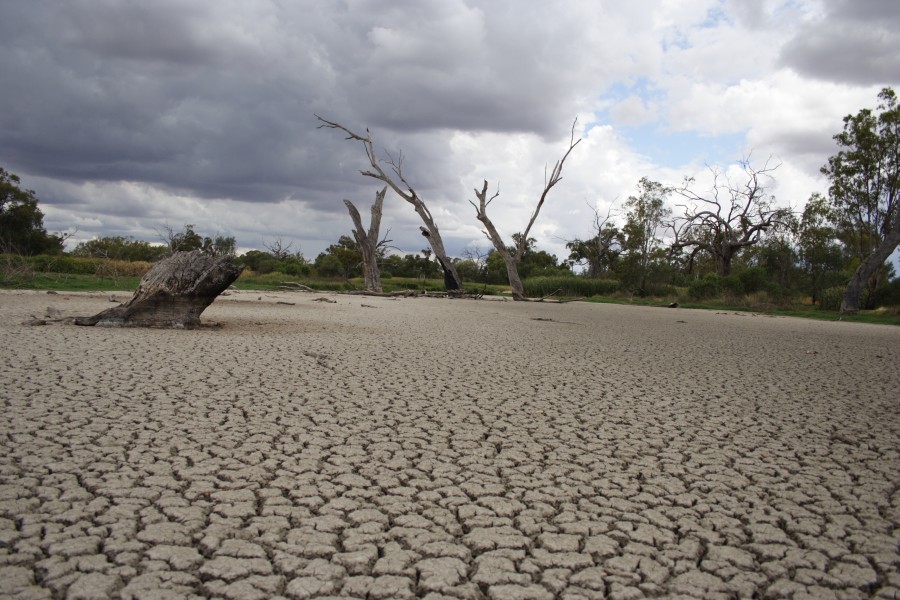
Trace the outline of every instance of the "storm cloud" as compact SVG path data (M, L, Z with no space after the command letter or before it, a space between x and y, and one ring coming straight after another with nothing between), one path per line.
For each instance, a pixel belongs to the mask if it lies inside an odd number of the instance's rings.
M900 78L900 47L897 33L900 29L900 10L894 0L868 0L864 3L853 0L831 0L825 3L825 14L818 18L812 19L798 30L794 38L785 44L782 53L782 64L795 69L803 75L835 82L868 85L891 85Z
M755 151L797 164L782 191L805 196L822 188L814 164L845 114L873 103L878 87L897 83L898 17L890 2L831 2L822 10L817 2L743 3L712 0L621 2L412 0L386 5L370 0L276 2L231 0L161 1L70 0L53 2L4 2L0 30L0 72L6 87L0 98L0 165L16 173L39 194L51 230L79 229L74 241L101 235L130 235L149 240L161 224L195 223L202 231L235 234L241 247L258 247L273 236L295 239L310 257L351 228L340 198L367 205L379 186L358 174L366 166L362 148L331 130L318 129L315 113L360 131L370 128L380 150L403 154L405 174L430 206L454 254L473 243L485 244L467 200L483 179L502 184L494 219L507 236L523 226L542 181L544 165L560 158L574 117L584 138L538 224L539 245L562 254L564 239L581 235L590 206L607 205L628 196L641 176L678 179L705 164L741 158L682 151L677 165L660 163L633 139L628 127L643 126L660 144L672 130L698 136L741 135ZM402 249L416 252L422 245L413 211L396 197L387 198L384 224Z

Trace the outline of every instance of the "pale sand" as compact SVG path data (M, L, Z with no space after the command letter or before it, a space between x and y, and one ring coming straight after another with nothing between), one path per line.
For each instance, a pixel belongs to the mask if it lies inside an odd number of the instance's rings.
M111 306L105 294L89 295L0 292L0 395L0 596L30 598L329 597L585 598L696 597L891 598L900 593L900 328L673 309L574 303L566 305L420 298L398 299L329 295L337 304L314 302L320 294L239 293L218 300L202 317L222 326L192 331L79 328L72 325L25 326L20 323L54 306L66 316L89 315Z

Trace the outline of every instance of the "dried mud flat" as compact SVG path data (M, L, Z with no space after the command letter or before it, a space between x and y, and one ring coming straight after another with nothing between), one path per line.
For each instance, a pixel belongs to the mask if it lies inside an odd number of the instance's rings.
M40 328L21 324L53 307L65 316L90 315L110 306L105 295L0 292L0 445L0 598L492 598L497 599L691 597L718 598L893 598L900 595L900 328L694 311L574 303L566 305L416 298L399 299L330 296L336 303L315 302L317 295L240 293L219 299L203 316L221 326L190 331L96 329L53 323Z

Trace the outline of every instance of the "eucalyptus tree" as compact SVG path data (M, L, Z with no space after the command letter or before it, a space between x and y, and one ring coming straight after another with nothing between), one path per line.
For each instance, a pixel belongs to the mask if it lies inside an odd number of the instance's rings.
M63 250L65 236L48 234L43 225L44 214L38 206L38 198L33 190L23 189L20 185L20 177L0 167L0 253L13 253L26 255L43 254L60 254Z
M830 180L829 194L833 210L844 238L860 262L847 285L841 305L841 312L854 313L863 307L874 308L876 290L884 275L884 264L900 243L900 198L900 109L894 89L884 88L878 96L880 102L877 113L867 108L844 118L844 130L833 137L840 149L821 170ZM867 291L865 302L861 302L863 290Z
M800 220L797 239L799 266L806 278L813 303L820 301L821 291L827 286L829 277L833 278L839 276L843 261L842 251L837 239L837 232L832 223L832 212L826 198L819 194L814 194L807 203Z
M778 166L770 167L768 162L760 168L754 168L746 158L739 163L743 175L740 182L724 175L717 169L711 168L713 183L711 189L699 192L694 189L695 179L688 176L680 187L674 188L673 192L685 199L687 203L678 205L684 212L668 224L674 239L670 247L673 252L688 251L688 267L692 266L699 253L706 252L714 259L719 276L730 275L732 261L742 249L757 244L767 231L789 227L791 214L789 209L776 207L773 199L766 191L766 181L772 179L772 173Z
M594 214L593 220L592 237L585 239L577 238L567 241L566 247L570 252L569 259L572 263L585 268L585 275L591 278L597 278L606 276L613 272L617 266L624 246L624 237L622 233L612 220L613 213L610 208L604 217L598 209L592 206L592 210Z
M671 193L671 188L644 177L639 182L637 188L639 192L637 196L630 196L624 205L626 221L622 231L625 235L624 249L633 272L632 278L637 285L642 295L646 289L648 273L651 265L651 260L662 242L659 232L663 227L666 219L671 215L671 210L665 206L666 197Z

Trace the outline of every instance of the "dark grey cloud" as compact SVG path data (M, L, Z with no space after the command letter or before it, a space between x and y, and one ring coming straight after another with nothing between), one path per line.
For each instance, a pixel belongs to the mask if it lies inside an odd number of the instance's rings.
M796 33L795 37L782 48L781 62L801 74L828 81L849 82L866 85L896 85L900 80L900 8L895 0L831 0L825 3L827 14L822 18L808 23Z
M514 231L530 212L531 176L555 158L556 146L575 115L601 111L608 86L641 78L658 81L664 39L673 32L706 27L704 11L725 11L739 27L769 29L769 12L736 1L691 4L692 10L674 10L667 4L556 0L404 0L387 3L374 0L192 0L48 0L40 2L0 0L0 165L21 175L46 207L48 227L56 231L77 225L81 235L150 235L161 224L197 223L200 227L235 234L242 245L259 245L260 239L279 237L303 239L323 247L350 229L342 197L367 208L379 184L358 174L367 165L361 146L334 131L317 129L316 113L361 132L370 126L379 152L403 153L405 172L457 249L479 234L467 200L483 177L504 183L503 208L521 204L524 215L500 226ZM603 185L618 185L629 152L613 136L586 162L577 204L593 201ZM423 247L414 212L395 197L385 205L385 222L400 247L413 251ZM845 18L865 24L879 16L849 3L834 3L827 23ZM795 61L816 53L796 41ZM821 43L841 48L839 38L824 38ZM605 174L599 164L615 164L616 173ZM566 181L574 190L578 175L573 171ZM576 219L574 210L557 218Z
M559 63L578 70L576 47L544 30L540 14L531 19L517 18L512 3L490 15L457 1L378 3L366 1L339 3L297 2L286 4L164 1L151 3L74 0L54 3L8 3L1 26L0 71L5 81L15 81L0 100L0 147L4 161L31 174L72 180L141 181L205 197L274 202L302 190L328 192L344 186L342 179L361 151L316 128L314 111L357 128L372 126L382 143L405 147L407 155L429 165L430 177L423 185L441 186L440 156L446 156L446 129L550 132L561 113L574 114L572 90ZM414 133L439 132L417 143Z

